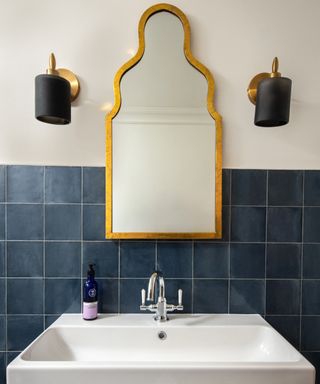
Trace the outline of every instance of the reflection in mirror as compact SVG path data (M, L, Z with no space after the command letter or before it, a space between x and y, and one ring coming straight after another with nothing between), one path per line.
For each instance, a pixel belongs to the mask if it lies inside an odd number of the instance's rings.
M115 114L115 106L111 112L109 137L112 143L108 148L107 156L112 164L112 172L107 162L109 180L107 201L112 203L107 208L107 238L194 238L219 237L221 233L221 191L216 189L218 180L221 188L221 157L217 156L216 150L221 143L221 133L217 135L217 123L220 130L220 116L215 112L211 101L212 111L208 110L209 98L213 96L208 89L208 77L200 69L197 64L206 70L210 76L209 71L194 59L188 49L189 36L185 35L188 25L174 12L175 6L149 15L143 26L145 44L140 40L141 57L133 68L130 63L121 76L120 90L121 96L121 108Z

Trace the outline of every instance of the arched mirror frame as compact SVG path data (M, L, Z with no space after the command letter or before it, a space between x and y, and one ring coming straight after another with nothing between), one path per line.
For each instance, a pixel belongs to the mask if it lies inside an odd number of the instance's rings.
M164 3L160 3L148 8L141 17L138 28L139 47L136 54L119 69L116 74L114 80L114 105L112 109L108 114L106 118L106 239L218 239L222 237L222 121L221 117L214 107L214 80L212 75L208 69L193 56L190 46L190 26L187 18L183 12L178 8L172 5ZM125 73L135 66L142 59L145 49L145 37L144 33L146 23L151 16L162 11L166 11L174 15L180 19L184 30L184 53L188 62L206 78L208 86L207 99L207 109L212 118L215 120L216 135L215 152L215 197L215 227L216 231L203 233L197 232L190 233L156 232L136 232L132 233L124 232L113 232L112 227L112 125L112 121L119 112L121 105L121 99L120 82Z

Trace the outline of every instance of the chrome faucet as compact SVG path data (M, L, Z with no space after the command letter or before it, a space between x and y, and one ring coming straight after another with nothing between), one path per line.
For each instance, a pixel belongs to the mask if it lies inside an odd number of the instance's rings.
M171 312L176 310L181 311L183 310L182 299L182 291L180 288L178 291L178 305L167 304L165 296L165 285L163 276L161 272L155 270L150 277L148 286L147 297L147 301L154 301L154 297L156 284L158 282L159 289L158 287L159 294L158 299L156 304L146 305L146 293L145 289L141 289L141 296L142 302L140 306L140 310L145 311L155 312L155 316L154 318L156 321L163 322L168 320L167 312Z

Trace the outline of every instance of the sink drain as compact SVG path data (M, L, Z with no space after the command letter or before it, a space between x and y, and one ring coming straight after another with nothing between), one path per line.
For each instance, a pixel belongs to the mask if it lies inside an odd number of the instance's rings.
M161 332L158 332L158 337L160 340L164 340L168 337L167 336L166 332L162 331L159 331Z

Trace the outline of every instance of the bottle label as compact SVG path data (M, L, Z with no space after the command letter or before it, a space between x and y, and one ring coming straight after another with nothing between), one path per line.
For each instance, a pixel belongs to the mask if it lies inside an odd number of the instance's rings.
M88 303L84 302L83 305L83 318L87 320L94 319L97 317L98 309L98 302L90 302Z

